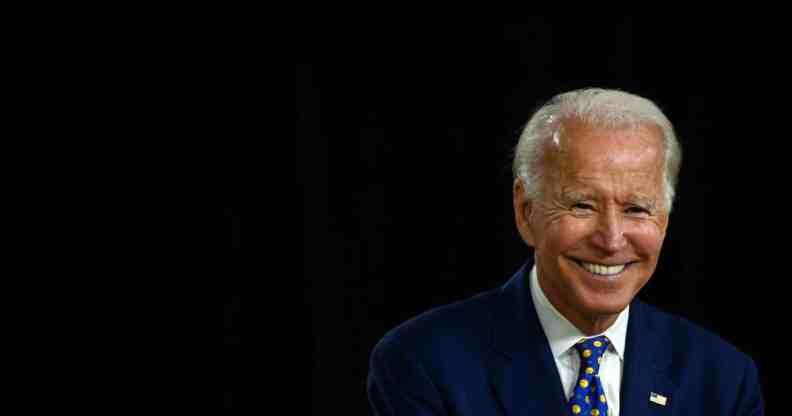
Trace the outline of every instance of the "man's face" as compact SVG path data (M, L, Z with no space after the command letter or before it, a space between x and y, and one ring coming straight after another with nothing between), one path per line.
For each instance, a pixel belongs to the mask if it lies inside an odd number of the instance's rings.
M526 243L534 247L541 287L552 304L574 324L607 321L623 310L650 278L655 270L668 223L668 213L664 205L663 182L664 153L660 129L650 125L635 128L613 129L601 128L569 120L547 149L543 163L544 182L541 200L533 202L526 200L521 182L515 185L514 202L518 228Z

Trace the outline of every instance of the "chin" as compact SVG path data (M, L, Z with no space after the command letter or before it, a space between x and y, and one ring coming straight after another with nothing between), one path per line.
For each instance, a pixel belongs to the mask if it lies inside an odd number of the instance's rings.
M585 308L593 315L615 315L621 313L629 304L631 300L621 300L623 299L615 300L611 298L609 299L589 299L584 302Z

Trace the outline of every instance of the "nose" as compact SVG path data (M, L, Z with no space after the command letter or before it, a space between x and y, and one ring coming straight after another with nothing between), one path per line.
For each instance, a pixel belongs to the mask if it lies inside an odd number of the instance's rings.
M601 249L608 254L612 254L624 249L628 245L625 233L623 219L618 210L613 207L610 207L599 214L598 219L597 228L592 237L592 241L596 247Z

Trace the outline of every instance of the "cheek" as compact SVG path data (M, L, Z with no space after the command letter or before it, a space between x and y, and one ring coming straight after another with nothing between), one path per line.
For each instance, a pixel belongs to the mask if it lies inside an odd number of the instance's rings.
M632 242L637 250L652 255L658 255L664 240L664 233L655 223L638 223L633 229L630 234Z
M574 248L584 242L594 229L590 221L572 217L565 217L552 224L547 229L548 245L550 245L557 251L561 252L568 249Z

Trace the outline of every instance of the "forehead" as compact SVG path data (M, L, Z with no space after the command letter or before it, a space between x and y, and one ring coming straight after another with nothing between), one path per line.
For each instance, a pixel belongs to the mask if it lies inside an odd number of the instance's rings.
M564 182L582 182L603 180L617 181L625 187L633 187L643 188L661 183L664 163L664 154L661 130L656 126L648 124L631 127L615 128L599 127L577 121L566 121L552 141L548 145L545 161L548 175Z

